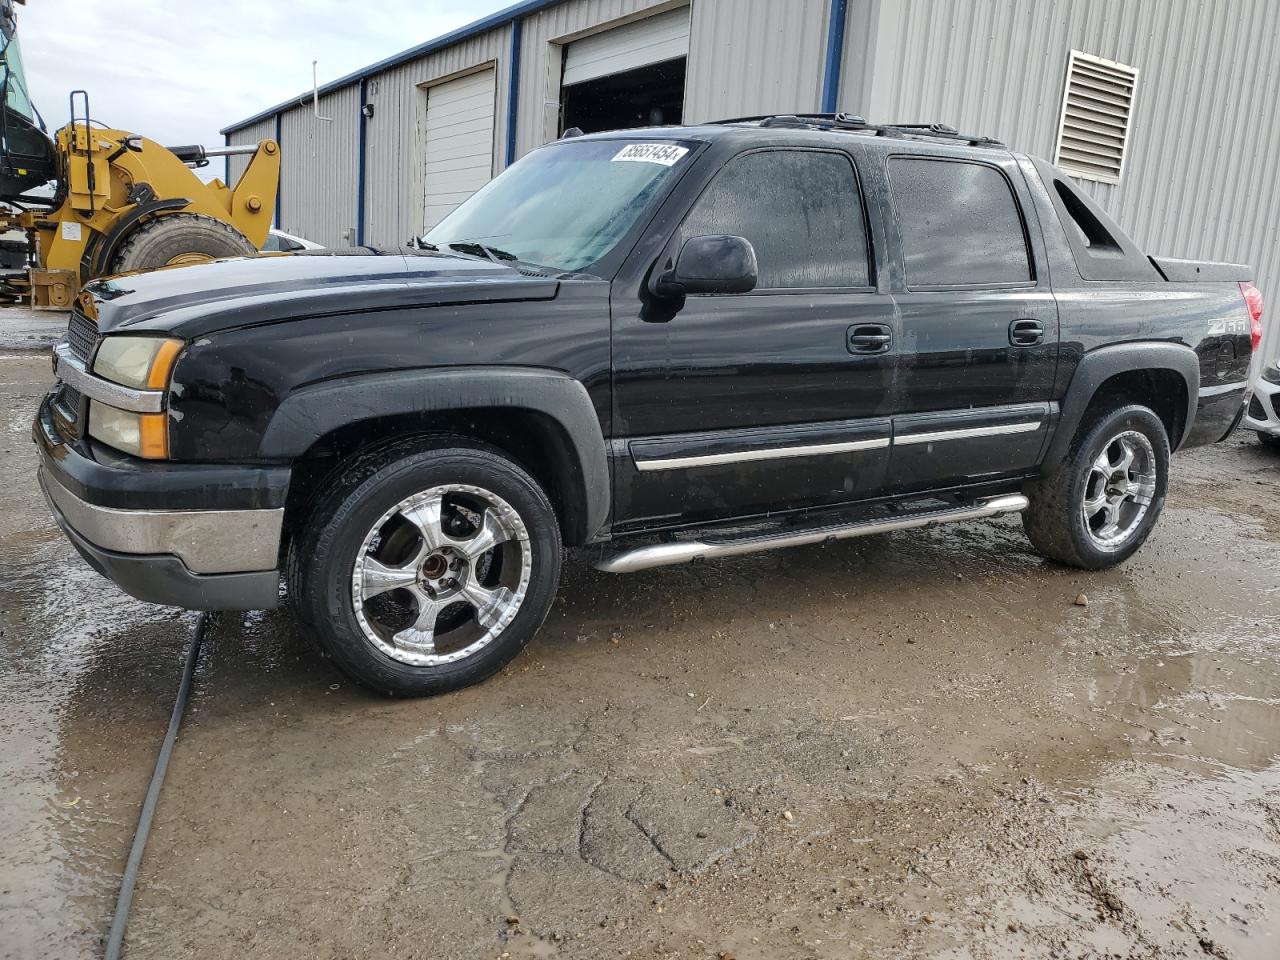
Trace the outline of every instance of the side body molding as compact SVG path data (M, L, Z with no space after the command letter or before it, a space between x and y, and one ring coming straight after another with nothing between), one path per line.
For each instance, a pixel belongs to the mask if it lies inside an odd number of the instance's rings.
M1182 435L1170 438L1171 448L1179 448L1192 430L1198 406L1200 377L1199 358L1193 349L1183 344L1163 341L1116 344L1099 348L1088 353L1081 359L1068 386L1061 408L1061 418L1044 460L1048 464L1058 462L1064 458L1088 405L1101 385L1115 375L1138 370L1170 370L1180 375L1186 383L1187 403Z
M573 466L582 483L585 537L589 539L607 525L611 505L610 478L606 447L596 411L583 383L561 372L534 368L473 366L442 369L423 369L351 376L315 384L295 390L280 404L269 423L258 450L261 457L269 459L292 459L303 455L316 441L336 429L386 416L438 413L475 409L504 409L533 411L550 419L561 429L577 462Z

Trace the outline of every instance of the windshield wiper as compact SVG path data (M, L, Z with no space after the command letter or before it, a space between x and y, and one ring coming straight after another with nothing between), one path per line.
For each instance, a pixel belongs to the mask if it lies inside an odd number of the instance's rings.
M485 257L497 264L502 264L503 262L514 263L521 262L517 256L506 251L471 240L464 240L445 244L450 249L468 255Z

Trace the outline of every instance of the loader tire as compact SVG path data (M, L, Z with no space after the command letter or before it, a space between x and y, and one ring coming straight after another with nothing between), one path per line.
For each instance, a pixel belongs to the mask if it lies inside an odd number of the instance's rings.
M120 273L153 269L164 266L193 264L225 257L254 255L257 251L244 235L229 224L201 214L174 213L157 217L140 224L122 241L109 266L109 273Z

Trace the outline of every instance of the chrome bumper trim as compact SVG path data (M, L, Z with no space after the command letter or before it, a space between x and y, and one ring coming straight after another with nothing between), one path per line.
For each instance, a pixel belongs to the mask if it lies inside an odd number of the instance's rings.
M79 498L60 483L43 464L37 478L47 498L73 529L96 547L128 555L176 555L193 574L210 574L264 571L276 569L284 509L201 511L124 510L97 506Z
M1008 494L980 501L972 505L928 511L906 516L835 525L734 540L678 541L642 547L608 556L595 563L596 570L613 573L628 573L650 568L708 559L738 556L782 548L814 544L899 530L927 527L935 524L993 517L1025 510L1030 502L1022 494Z
M54 351L56 362L55 373L58 378L89 398L94 399L119 409L137 413L158 413L164 410L164 390L137 390L95 376L88 371L82 361L72 353L70 345L64 342L55 346Z

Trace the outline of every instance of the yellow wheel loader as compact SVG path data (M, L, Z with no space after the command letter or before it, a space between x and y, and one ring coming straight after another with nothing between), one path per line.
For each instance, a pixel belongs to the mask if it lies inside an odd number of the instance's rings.
M27 93L15 28L13 0L0 0L0 77L3 107L0 117L0 204L0 231L21 230L26 236L26 271L5 279L0 295L28 298L34 308L69 309L83 283L98 276L256 253L268 238L279 180L280 150L275 140L265 139L256 145L208 150L198 146L166 147L144 137L98 125L90 118L88 94L81 90L70 94L70 122L50 137ZM212 156L251 155L245 170L233 188L216 179L204 183L191 168L206 166ZM52 197L32 193L51 182Z

